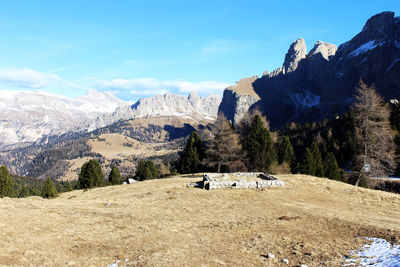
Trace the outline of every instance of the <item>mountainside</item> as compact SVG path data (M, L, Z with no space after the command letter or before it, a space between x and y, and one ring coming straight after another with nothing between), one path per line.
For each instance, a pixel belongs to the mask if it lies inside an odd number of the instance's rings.
M216 118L219 104L221 100L219 96L209 96L203 99L194 92L187 97L171 94L161 95L142 99L133 104L122 101L109 93L100 93L93 91L89 92L84 96L73 99L43 92L15 91L8 91L0 90L0 149L8 145L25 146L33 142L46 143L55 136L76 132L88 132L114 123L118 121L149 116L171 115L188 116L195 116L207 120Z
M372 17L367 21L361 32L349 41L337 47L321 41L317 42L307 55L305 40L300 38L291 45L286 55L282 68L277 69L270 73L266 71L261 78L249 78L244 81L239 81L237 85L226 89L219 110L225 114L228 119L237 122L244 113L253 108L259 108L267 115L272 127L277 128L284 126L288 121L308 121L319 120L337 113L345 112L353 101L353 95L360 78L368 84L375 84L379 93L387 100L400 97L400 17L394 17L394 12L383 12ZM245 84L246 88L237 89Z
M210 95L204 98L200 97L194 91L187 97L180 96L175 94L167 93L163 95L159 95L152 97L141 99L132 105L121 105L111 114L105 114L98 120L109 121L125 120L133 118L140 118L150 116L154 117L159 116L172 116L195 117L209 119L213 120L217 118L218 109L221 99L218 95Z
M46 136L63 134L68 131L92 130L96 128L105 126L97 122L96 119L100 114L113 112L118 106L125 103L108 93L98 93L94 91L90 91L84 96L73 99L53 94L38 91L34 92L26 91L8 91L0 90L0 148L6 145L18 143L31 143Z
M90 132L81 132L69 133L59 136L50 137L47 143L35 143L22 147L0 150L0 165L5 165L13 174L22 175L43 179L49 176L55 179L68 180L77 180L80 168L85 161L94 158L101 162L105 175L109 172L111 166L118 166L122 175L130 175L134 174L137 162L142 159L151 158L168 161L177 157L177 153L183 149L185 138L193 132L214 121L215 120L195 117L187 116L152 116L121 121Z

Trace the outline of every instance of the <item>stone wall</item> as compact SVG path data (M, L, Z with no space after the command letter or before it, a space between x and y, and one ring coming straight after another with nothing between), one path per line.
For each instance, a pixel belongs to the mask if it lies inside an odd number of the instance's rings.
M203 188L209 190L219 188L246 188L257 189L273 187L284 187L284 182L268 174L260 173L233 173L229 174L204 174L202 184L203 182Z

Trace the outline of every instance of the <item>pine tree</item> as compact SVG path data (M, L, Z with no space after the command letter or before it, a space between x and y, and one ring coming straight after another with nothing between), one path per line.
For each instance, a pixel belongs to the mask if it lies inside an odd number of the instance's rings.
M244 140L243 146L247 154L248 165L248 169L252 171L268 171L270 166L275 159L276 161L276 153L274 149L272 140L270 136L270 132L264 127L259 115L256 115L254 118L247 136Z
M140 181L157 178L159 177L159 172L157 168L152 161L141 160L138 164L135 175L135 178Z
M335 180L341 180L341 176L339 168L335 157L333 153L332 152L328 152L324 163L325 167L325 174L327 178Z
M295 156L292 144L287 136L284 137L280 138L277 145L277 150L278 162L280 166L283 162L284 162L288 163L290 167L291 166L294 164L295 160Z
M58 193L54 184L50 177L48 177L43 187L42 192L42 197L45 198L53 198L57 196L58 194Z
M115 166L114 165L109 175L108 179L109 183L113 185L117 185L121 184L121 177L119 169Z
M182 174L199 172L201 168L201 163L204 158L205 153L203 147L200 137L197 132L192 132L187 141L187 144L183 152L178 164L178 172Z
M22 187L18 195L18 198L24 198L28 196L29 194L29 193L28 189L26 185L22 185Z
M367 86L361 79L359 85L356 89L355 102L353 106L354 110L354 119L356 126L356 143L358 148L355 154L355 169L360 172L359 176L356 182L356 187L361 178L366 176L385 177L391 174L395 168L394 137L394 133L390 126L389 118L390 114L388 106L380 95L375 90L374 86ZM369 168L366 167L368 163Z
M85 189L103 185L104 181L104 175L101 166L96 159L92 159L82 165L78 180L79 181L79 185L81 189Z
M69 180L67 183L67 187L66 191L68 192L73 191L72 185L71 184Z
M303 158L300 164L300 168L299 168L301 173L315 176L316 170L315 166L315 162L313 158L313 155L309 148L306 148Z
M315 173L314 175L319 177L323 177L324 175L324 167L322 161L321 153L320 152L317 144L314 140L311 145L311 149L310 151L312 154L313 159L314 163Z
M13 197L15 196L14 185L14 180L12 176L10 174L6 166L0 166L0 198L5 197Z

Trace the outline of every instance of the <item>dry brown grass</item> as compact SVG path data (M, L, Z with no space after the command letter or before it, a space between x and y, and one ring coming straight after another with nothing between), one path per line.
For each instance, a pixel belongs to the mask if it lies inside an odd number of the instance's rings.
M255 92L253 85L253 82L259 78L257 76L253 76L251 77L245 78L237 82L235 85L228 87L228 89L230 89L234 91L239 94L244 95L249 95L254 97L258 99L260 99L259 95Z
M129 137L119 134L112 133L114 134L103 134L98 137L101 139L91 139L87 142L91 148L91 152L98 153L104 157L108 159L120 159L132 156L143 158L151 156L158 156L167 154L175 151L163 149L158 149L163 143L149 143L141 142Z
M400 232L400 196L384 192L368 190L329 180L301 175L279 175L288 187L262 190L241 189L221 189L209 191L188 187L188 183L201 179L177 177L171 179L147 181L133 184L64 193L58 199L46 200L36 197L25 199L0 199L0 261L1 265L25 266L64 266L68 265L83 266L105 266L125 257L130 261L119 265L138 266L279 266L283 258L289 259L290 267L303 263L309 266L339 266L342 259L350 250L359 247L362 241L358 236L381 237L396 241ZM274 253L277 259L267 259L267 253ZM106 208L107 201L112 203Z

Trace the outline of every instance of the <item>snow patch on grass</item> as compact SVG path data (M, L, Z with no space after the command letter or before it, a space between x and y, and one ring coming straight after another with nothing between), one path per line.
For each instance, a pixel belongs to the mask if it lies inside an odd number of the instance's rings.
M364 238L372 243L368 244L364 244L360 250L351 251L351 255L349 259L344 260L343 266L370 266L372 265L378 267L389 267L400 266L400 245L393 245L384 239L376 238Z

